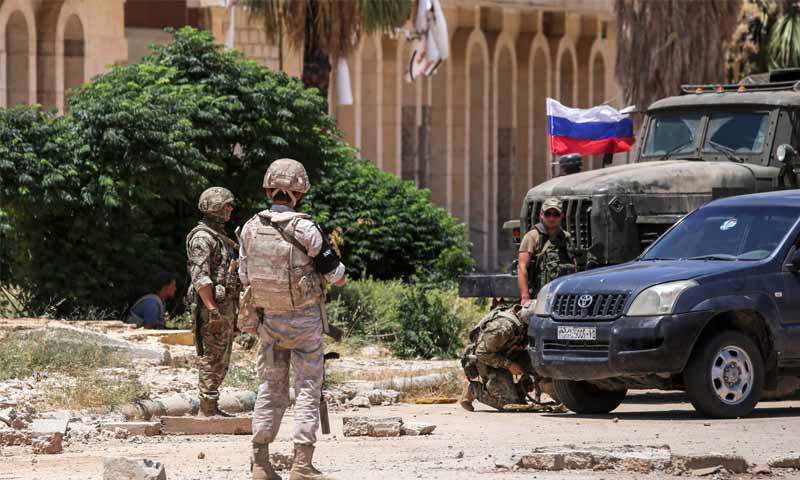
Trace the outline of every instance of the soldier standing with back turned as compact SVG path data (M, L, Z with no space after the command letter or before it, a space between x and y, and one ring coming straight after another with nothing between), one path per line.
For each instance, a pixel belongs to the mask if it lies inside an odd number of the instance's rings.
M228 371L239 299L240 284L238 278L238 245L225 234L224 226L230 219L235 201L233 194L225 188L211 187L201 194L198 205L203 217L196 227L190 231L186 238L187 261L191 284L187 297L192 312L199 363L199 387L200 405L199 414L203 416L230 416L218 409L219 389Z
M239 274L245 289L244 295L259 313L260 320L254 324L262 344L256 358L260 383L253 419L253 451L252 480L280 480L269 461L269 444L275 440L285 411L289 403L289 375L290 363L295 372L294 457L290 480L327 480L312 464L316 434L320 424L320 401L323 377L323 332L327 330L324 314L324 282L343 286L345 268L333 252L321 230L308 215L294 211L298 201L311 187L303 164L291 159L280 159L270 165L264 178L263 186L273 206L257 214L245 224L241 234Z

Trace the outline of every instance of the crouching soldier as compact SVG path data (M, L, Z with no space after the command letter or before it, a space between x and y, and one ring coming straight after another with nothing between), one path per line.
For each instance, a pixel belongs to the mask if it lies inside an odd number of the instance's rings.
M477 401L501 411L506 405L527 404L527 394L535 388L531 376L533 371L525 345L528 327L527 314L519 305L507 307L498 307L485 316L469 333L470 342L461 358L462 365L469 382L465 387L459 404L468 411L473 411L473 400ZM515 376L520 380L515 382Z

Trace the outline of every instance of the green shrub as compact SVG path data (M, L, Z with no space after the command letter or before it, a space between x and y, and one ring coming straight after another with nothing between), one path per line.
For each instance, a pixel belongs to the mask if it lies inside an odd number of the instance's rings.
M428 193L379 170L371 163L357 160L355 150L342 141L323 98L286 74L269 71L214 43L212 34L187 28L176 33L174 43L158 47L139 64L116 67L80 88L70 97L69 116L60 117L36 107L0 110L0 220L1 260L11 265L1 273L0 282L16 284L30 293L28 306L35 311L56 304L60 315L93 307L120 312L155 270L185 272L184 237L198 217L195 204L201 191L211 185L223 185L235 193L239 201L231 226L239 225L267 204L260 184L267 165L276 158L293 157L307 164L314 186L303 207L328 228L335 229L343 239L342 252L351 275L364 273L379 278L417 278L444 282L473 267L463 225L431 202Z
M344 287L331 289L331 300L326 307L328 320L346 331L348 335L364 338L387 345L395 355L404 358L422 357L427 358L438 357L453 358L460 354L464 344L467 330L481 318L485 309L472 300L459 298L454 290L443 290L424 284L412 284L395 281L379 281L372 278L348 282Z

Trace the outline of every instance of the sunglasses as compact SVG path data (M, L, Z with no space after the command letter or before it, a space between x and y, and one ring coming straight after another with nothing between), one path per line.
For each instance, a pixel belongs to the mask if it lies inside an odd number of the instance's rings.
M550 210L544 213L544 215L545 217L550 218L556 218L561 217L561 213L557 211L554 210Z

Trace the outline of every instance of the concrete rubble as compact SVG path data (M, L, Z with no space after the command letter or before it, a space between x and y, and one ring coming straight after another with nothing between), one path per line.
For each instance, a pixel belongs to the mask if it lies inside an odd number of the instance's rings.
M792 462L780 461L773 462L768 466L752 466L741 456L724 454L684 455L673 454L669 446L588 447L567 445L562 447L542 447L525 454L513 457L511 462L514 467L520 469L551 471L576 470L591 470L595 471L612 470L633 473L647 474L653 472L663 472L675 475L689 474L693 476L708 476L724 472L732 474L758 474L771 473L771 468L794 468Z
M412 436L427 435L432 433L435 429L437 425L419 422L404 423L401 417L376 417L351 416L343 418L343 436L348 437L366 436L373 437L398 437L402 435Z
M19 408L0 410L0 446L31 446L32 452L36 454L57 454L63 450L63 439L67 429L68 419L35 419L36 411L34 407L28 403Z
M104 469L103 480L166 480L167 478L164 466L159 462L146 459L134 459L123 457L113 457L104 459Z

